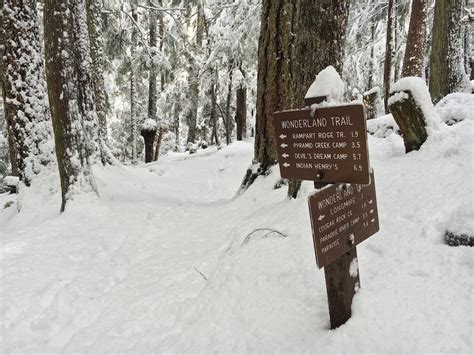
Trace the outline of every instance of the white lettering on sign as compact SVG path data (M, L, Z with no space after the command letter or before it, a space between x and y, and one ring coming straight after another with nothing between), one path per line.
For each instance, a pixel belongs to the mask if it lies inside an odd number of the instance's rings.
M316 133L312 132L314 133L293 133L292 136L293 139L315 139L316 137Z
M336 204L352 195L355 191L353 186L349 185L343 190L339 190L335 193L322 200L318 201L318 206L319 210L321 210L333 204ZM347 203L351 203L349 205L353 203L355 203L355 199L352 203L349 202L353 200L354 199L350 199L347 201L345 201L343 205Z
M312 149L313 147L313 143L293 143L293 148L304 149Z
M274 118L275 137L277 142L277 147L281 167L286 162L292 166L281 170L282 177L303 180L314 180L324 182L331 182L342 181L363 184L368 184L368 171L369 165L367 153L366 134L366 128L363 108L360 104L318 108L314 110L307 109L276 112Z
M331 117L331 121L334 126L343 126L347 125L348 126L352 126L353 124L351 121L351 120L350 116L340 117L334 116L336 117Z
M309 169L313 169L313 164L311 163L296 163L296 167L298 168Z
M339 239L337 239L335 240L330 243L326 245L322 248L322 252L325 253L329 250L339 245Z
M305 119L289 120L281 121L281 126L283 129L294 128L301 129L305 128L322 127L326 127L327 123L327 119L325 118L316 118L312 119Z

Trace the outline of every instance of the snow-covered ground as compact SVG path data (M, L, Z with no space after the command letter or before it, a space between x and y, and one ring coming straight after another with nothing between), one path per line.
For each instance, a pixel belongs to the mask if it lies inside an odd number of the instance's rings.
M252 142L235 143L220 150L210 148L193 155L173 153L147 166L102 168L95 171L101 198L85 194L69 204L65 213L59 215L59 183L49 176L32 188L35 192L19 198L23 210L19 215L14 206L3 208L12 195L0 195L1 290L0 349L2 353L24 352L43 353L77 352L100 353L190 353L334 353L473 353L474 319L474 249L469 247L448 247L443 240L449 225L473 219L473 184L474 120L466 120L433 133L420 150L405 155L402 139L396 133L384 138L369 136L370 155L376 176L380 231L358 247L361 288L354 300L352 318L339 329L330 331L324 276L315 263L307 200L312 187L310 182L304 182L298 200L287 200L285 188L273 189L279 178L278 168L266 178L259 178L244 195L235 195L252 157ZM272 228L288 237L264 231L249 234L257 228Z

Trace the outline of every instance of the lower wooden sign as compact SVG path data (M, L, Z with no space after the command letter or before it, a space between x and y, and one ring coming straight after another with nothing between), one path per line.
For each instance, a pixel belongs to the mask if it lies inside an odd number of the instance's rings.
M348 184L334 184L315 192L309 196L309 206L317 266L321 268L335 260L378 231L379 226L374 176L373 170L370 175L370 185Z

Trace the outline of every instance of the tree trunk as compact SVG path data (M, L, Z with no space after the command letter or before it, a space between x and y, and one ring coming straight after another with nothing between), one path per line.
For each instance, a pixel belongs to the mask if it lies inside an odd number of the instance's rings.
M5 47L5 43L6 33L4 33L4 27L6 19L4 19L5 13L2 11L0 14L0 24L4 24L0 26L0 82L2 93L2 99L4 104L6 100L5 92L6 88L4 77L4 67L3 62ZM13 134L10 130L9 126L6 121L5 124L7 134L9 150L9 158L11 166L11 175L18 176L18 170L16 158L16 146ZM0 9L3 9L4 0L0 0ZM7 119L6 114L4 119Z
M295 50L291 71L290 90L291 100L288 104L288 109L302 107L307 90L313 82L318 72L331 65L341 74L342 72L343 52L350 1L346 0L332 1L328 0L315 2L311 0L299 0L294 26L294 30L297 35L294 46ZM288 196L296 198L301 182L290 180L288 187ZM309 12L313 16L307 16Z
M395 0L394 6L393 29L393 42L392 51L393 55L392 59L393 73L393 82L398 81L400 76L400 63L401 59L397 52L398 47L399 49L400 36L400 32L399 27L405 27L403 26L399 26L399 21L402 21L399 17L398 5Z
M154 152L153 161L157 161L159 157L160 150L163 137L166 131L163 127L160 127L158 131L158 134L156 140L155 148Z
M370 61L371 59L370 66L368 76L368 85L367 90L371 90L372 89L374 85L373 80L374 65L375 60L374 56L375 48L375 41L376 23L374 20L371 25L371 42Z
M404 140L405 148L407 153L413 150L418 150L427 138L426 123L423 111L421 109L419 104L415 100L411 92L407 90L403 92L408 95L408 98L391 103L389 107L392 114L399 127Z
M3 88L5 117L8 128L9 140L11 147L12 167L27 187L31 184L35 175L39 173L44 166L48 165L54 161L54 156L52 142L52 130L49 110L47 105L45 73L42 58L42 49L38 22L38 18L35 0L25 0L21 1L5 0L2 11L2 38L5 44L3 56L4 64L2 84Z
M218 129L217 108L217 89L216 91L217 80L216 75L217 77L217 71L215 71L214 79L212 81L210 90L211 98L210 122L210 124L212 125L211 144L214 139L215 145L219 145Z
M417 0L412 2L409 28L403 65L402 77L411 76L423 77L424 69L424 59L426 39L427 9L427 0Z
M299 0L295 2L288 0L264 0L262 4L261 23L261 32L259 40L256 122L256 131L254 164L258 164L257 172L247 171L241 190L245 189L260 175L266 174L269 167L275 164L278 159L276 149L272 118L274 111L303 107L305 94L318 72L327 66L332 64L340 73L342 65L343 42L345 34L349 5L348 1L341 0L337 1L322 0L317 2L310 0ZM300 182L290 182L289 195L296 196Z
M131 54L130 85L130 109L131 131L131 141L132 157L131 161L133 165L138 163L137 158L138 155L137 150L137 145L138 135L137 122L138 120L136 103L137 105L136 84L136 68L134 68L134 59L137 47L138 35L138 29L135 27L138 22L138 15L137 8L138 0L132 0L131 6L132 8L132 17L135 23L132 23L131 46L130 48Z
M175 102L174 105L174 123L175 143L175 151L179 151L180 143L180 139L179 135L180 129L180 118L179 114L180 110L180 106L179 104Z
M156 129L152 130L142 129L141 134L144 139L145 153L145 163L148 163L154 161L154 148L156 133Z
M44 23L46 66L49 100L52 116L57 157L61 183L62 195L62 201L61 212L65 207L66 203L77 192L87 190L97 191L90 167L92 163L99 161L99 149L98 120L95 111L95 100L91 75L91 60L87 29L85 0L45 0L44 15Z
M377 112L377 104L379 97L379 90L372 90L363 94L363 102L366 110L366 114L367 120L374 119L376 118Z
M231 101L232 95L232 77L233 69L231 66L229 69L229 80L227 93L226 102L225 114L226 118L226 143L228 146L231 142L232 122L230 112Z
M242 191L251 185L259 175L265 175L268 169L278 161L276 149L272 118L274 111L287 109L285 99L289 97L290 77L291 50L294 39L293 33L293 16L295 12L295 4L288 0L262 0L261 25L258 50L257 96L256 101L256 125L254 155L253 163L258 165L257 171L248 170L242 184Z
M187 143L195 143L197 136L197 119L199 100L200 85L199 72L199 68L196 67L195 58L190 65L191 67L189 75L190 85L190 108L187 113L188 132ZM197 52L201 50L202 46L204 31L205 22L203 10L199 0L198 5L196 27L196 42L195 44Z
M384 94L384 101L385 113L388 114L389 112L388 103L388 99L390 90L391 78L392 63L393 53L393 24L395 20L394 17L394 0L388 0L388 8L386 38L386 46L384 66L384 80L383 84Z
M102 33L103 33L102 12L102 1L92 0L86 0L87 10L87 22L89 34L90 48L92 60L92 77L95 96L95 102L99 125L99 134L104 143L106 143L108 139L107 134L107 121L106 116L107 106L105 93L104 72L104 43Z
M467 76L464 70L463 61L462 42L462 24L463 0L437 0L435 6L435 10L432 33L432 47L430 59L430 71L429 90L435 103L448 94L463 89L468 86Z
M246 99L247 94L247 90L245 86L241 85L236 91L236 116L237 136L237 140L240 141L246 137L246 125L247 103Z
M152 58L150 65L149 74L148 106L148 120L157 121L157 70ZM157 130L156 131L156 124L154 129L151 127L142 128L141 133L144 139L145 145L145 161L146 163L154 161L154 147ZM154 9L149 9L149 45L152 53L156 53L157 41L157 20ZM149 7L153 6L152 0L148 2Z

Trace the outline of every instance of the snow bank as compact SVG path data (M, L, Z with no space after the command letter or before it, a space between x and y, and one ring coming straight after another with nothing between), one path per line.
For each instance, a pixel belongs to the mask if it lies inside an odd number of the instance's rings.
M440 116L442 121L449 125L451 125L464 120L474 120L474 94L458 93L453 93L448 95L438 102L438 104L434 107Z
M376 137L381 138L385 138L394 132L398 134L399 132L399 128L396 122L391 114L389 114L367 121L367 129L368 133Z
M451 248L445 244L444 233L454 220L461 224L463 206L471 204L474 192L472 162L474 120L466 120L431 135L421 149L406 155L402 138L394 133L384 139L369 135L371 163L376 175L380 231L357 248L361 287L354 300L351 319L339 329L330 332L324 273L316 267L306 196L315 189L310 181L303 182L300 198L291 200L286 197L286 186L274 187L280 177L277 167L266 177L259 178L244 194L234 196L253 157L252 141L234 143L219 150L214 147L195 153L171 153L150 164L131 167L99 167L94 171L101 196L85 195L70 202L65 213L59 215L60 192L48 190L53 187L47 180L35 192L35 198L25 199L20 213L13 207L0 210L0 308L0 346L3 353L340 353L350 351L356 353L471 353L473 348L472 279L472 249L468 247ZM288 237L254 231L259 228L272 228ZM7 200L2 193L0 203Z
M317 74L316 78L308 90L306 94L305 99L323 96L327 96L329 101L342 102L345 88L344 84L338 73L333 66L328 66Z
M19 185L19 178L15 176L7 176L5 177L4 177L3 181L5 185L10 186L18 187Z
M426 120L426 127L429 135L434 130L440 129L440 123L441 121L439 116L435 110L431 100L431 96L424 80L418 77L403 77L390 87L390 97L388 101L388 105L392 105L394 103L408 98L407 91L411 92L415 100L423 112Z

